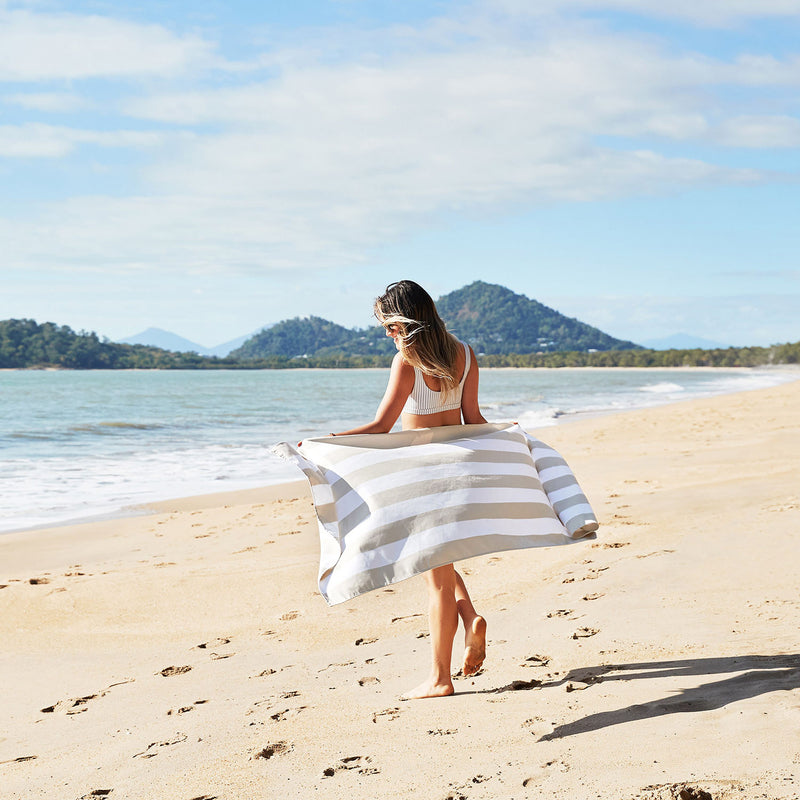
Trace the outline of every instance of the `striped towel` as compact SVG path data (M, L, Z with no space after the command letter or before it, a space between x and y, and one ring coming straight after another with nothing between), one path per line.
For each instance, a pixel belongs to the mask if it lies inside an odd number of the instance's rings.
M272 448L274 453L297 464L310 482L318 521L321 544L319 588L327 602L333 605L439 566L475 556L506 550L564 544L591 535L599 525L571 470L555 450L530 436L516 424L481 424L436 427L383 434L355 435L304 440L300 449L283 442Z

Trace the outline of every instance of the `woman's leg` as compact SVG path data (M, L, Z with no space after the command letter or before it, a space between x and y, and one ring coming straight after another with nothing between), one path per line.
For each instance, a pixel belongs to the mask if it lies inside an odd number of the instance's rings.
M424 573L428 590L429 606L429 618L433 664L428 679L417 687L404 695L402 699L413 699L451 695L454 691L451 675L451 662L453 641L457 630L459 614L456 598L456 574L452 564L435 568Z
M462 577L458 572L454 570L455 582L455 596L458 613L462 620L465 631L465 647L462 671L465 676L471 676L478 672L485 659L486 637L486 623L484 618L477 613L472 602Z

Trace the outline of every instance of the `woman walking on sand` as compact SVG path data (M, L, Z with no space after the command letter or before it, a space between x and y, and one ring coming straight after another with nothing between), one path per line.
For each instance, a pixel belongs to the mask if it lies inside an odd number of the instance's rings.
M402 430L485 423L478 404L478 366L472 349L447 331L432 299L424 289L413 281L403 280L390 285L375 302L375 314L399 350L392 363L387 389L372 422L334 435L344 435L389 432L402 413ZM465 647L462 669L464 676L474 675L481 667L485 658L486 622L475 610L462 577L451 564L433 568L424 573L428 591L430 628L433 660L430 674L424 682L404 695L404 699L446 696L454 693L450 669L453 644L460 616L465 630Z

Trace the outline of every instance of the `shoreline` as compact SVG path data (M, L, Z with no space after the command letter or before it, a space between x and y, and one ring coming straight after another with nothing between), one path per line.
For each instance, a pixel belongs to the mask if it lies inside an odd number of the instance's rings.
M0 634L12 644L0 654L0 685L5 686L0 776L8 800L61 800L65 797L210 798L326 797L333 800L462 796L472 800L603 797L630 800L673 800L683 788L707 792L716 800L763 796L775 800L796 800L800 786L800 752L796 739L800 660L797 650L800 499L796 477L800 447L800 381L779 386L584 419L546 429L546 440L568 460L601 521L596 541L479 557L459 564L475 603L490 625L487 661L480 675L456 681L454 697L400 703L397 697L424 677L429 661L424 581L414 578L328 609L316 589L320 543L305 481L231 493L160 503L154 514L0 536Z
M304 483L304 479L287 478L244 488L217 492L203 492L127 505L94 514L81 515L57 521L53 521L0 531L0 538L15 533L34 533L39 531L136 517L149 516L171 507L183 510L201 509L236 501L237 496L243 497L297 482ZM718 398L732 397L753 392L765 391L762 387L702 397L674 400L667 403L656 403L637 408L611 409L560 413L554 420L554 424L532 428L530 432L542 436L546 441L549 433L560 428L584 421L612 417ZM487 368L496 371L517 371L521 369L560 369L564 371L627 370L640 368L609 367L526 368L505 367L500 368ZM720 369L715 367L691 367L683 368L661 367L642 369L665 371L677 369L687 369L709 371ZM784 371L783 368L759 367L744 367L743 370L757 370ZM797 377L780 385L789 385L800 380L800 364L795 369Z

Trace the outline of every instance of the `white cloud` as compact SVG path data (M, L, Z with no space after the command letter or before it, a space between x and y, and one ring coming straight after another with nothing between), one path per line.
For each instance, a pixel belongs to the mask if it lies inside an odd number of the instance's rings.
M49 112L73 112L91 107L92 103L86 98L70 92L32 92L28 93L13 94L0 97L3 102L19 106L26 109Z
M163 142L165 137L159 133L132 131L99 131L79 130L67 127L41 124L25 124L0 126L0 158L58 158L67 155L79 144L93 144L108 147L151 147Z
M759 132L754 116L725 119L723 104L714 102L714 86L747 82L790 81L795 62L729 62L667 52L650 40L578 26L571 32L546 27L531 39L509 27L487 39L480 28L435 23L436 47L390 48L383 57L349 59L301 58L293 51L275 78L224 89L161 92L120 101L117 111L177 127L178 133L98 132L43 125L0 128L0 155L63 157L81 144L142 147L179 138L179 146L158 150L139 176L152 193L130 198L83 197L48 206L34 223L6 225L2 235L8 263L112 264L117 269L261 270L268 267L326 266L363 261L371 249L448 213L502 212L505 208L557 201L582 201L680 191L687 187L764 181L766 177L755 170L714 166L699 159L600 145L601 137L659 137L681 142L718 139L784 142L792 131L790 117L773 115ZM152 35L174 56L173 67L208 54L206 43L176 38L164 30L104 20L102 24L119 25L129 44ZM107 71L136 61L124 58L97 67ZM410 38L414 32L383 32L384 37Z
M184 72L193 66L211 64L214 46L194 35L178 37L160 25L144 25L106 17L65 14L34 13L27 11L7 11L0 9L0 81L38 81L50 79L66 80L96 77L145 76L165 76Z
M800 146L800 119L786 116L745 116L735 117L723 122L715 132L713 138L722 144L737 147L760 148L795 148Z

